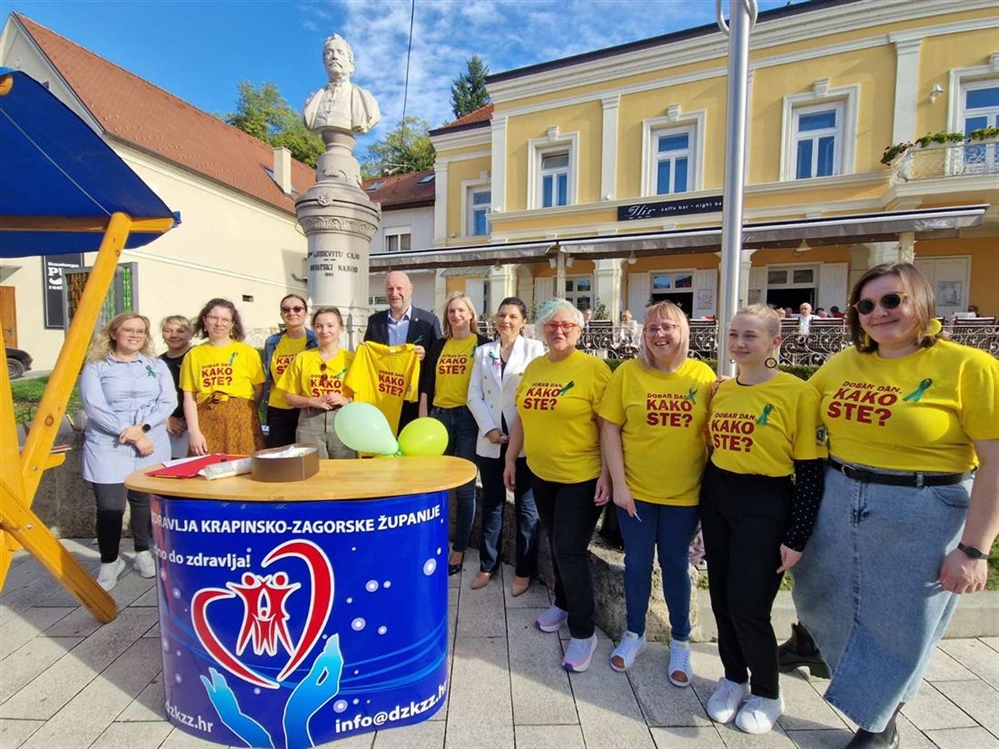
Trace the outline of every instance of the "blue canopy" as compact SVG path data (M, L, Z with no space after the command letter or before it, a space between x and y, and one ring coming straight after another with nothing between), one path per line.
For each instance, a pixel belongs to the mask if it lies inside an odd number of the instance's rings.
M98 250L111 214L121 212L136 220L177 218L166 205L86 123L33 78L22 72L0 67L0 92L13 82L5 94L0 93L0 258L85 252ZM125 248L141 247L157 238L163 230L144 231L138 227L130 233Z

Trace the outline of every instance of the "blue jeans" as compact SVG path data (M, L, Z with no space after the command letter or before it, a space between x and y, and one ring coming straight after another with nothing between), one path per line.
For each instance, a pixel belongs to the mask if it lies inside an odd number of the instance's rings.
M474 463L476 458L475 449L478 433L478 426L469 409L465 406L453 408L443 408L435 406L430 410L430 416L441 422L445 427L450 438L444 454L466 459ZM456 520L452 544L452 551L463 553L467 549L475 515L475 483L474 479L456 489Z
M811 633L833 672L824 698L866 731L882 731L899 703L914 700L928 662L953 613L959 596L943 589L938 580L943 558L960 540L970 500L971 479L961 484L915 488L857 482L827 467L822 501L814 530L800 562L791 570L794 578L793 598L801 621Z
M663 590L670 620L672 640L687 641L691 632L690 613L691 586L689 572L689 547L697 527L698 517L698 506L674 506L657 504L635 499L636 512L641 521L617 507L618 522L625 545L625 566L624 581L628 630L640 635L645 632L646 618L651 592L651 580L654 552L658 551L659 564L662 572Z
M481 525L480 568L482 572L494 572L498 569L506 498L506 490L503 480L503 475L507 446L503 444L499 458L476 456L483 488L483 501ZM537 535L538 513L530 483L531 473L525 458L519 458L516 462L516 488L514 492L516 523L516 563L515 574L519 577L532 577L536 574L537 558Z

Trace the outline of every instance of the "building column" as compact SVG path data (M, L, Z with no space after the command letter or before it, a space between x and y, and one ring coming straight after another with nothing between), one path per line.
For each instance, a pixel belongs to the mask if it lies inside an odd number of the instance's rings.
M435 274L434 283L434 310L438 310L442 309L447 299L447 279L443 274L442 270L437 270Z
M514 291L513 295L524 301L526 307L530 310L534 299L534 278L530 265L515 265Z
M494 114L491 124L491 161L490 166L491 182L490 186L491 192L491 211L499 213L506 210L505 200L506 194L507 127L508 117Z
M435 208L433 213L434 219L434 241L437 246L447 245L447 217L448 174L449 162L445 160L437 160L434 165L435 177Z
M921 39L909 39L901 40L895 39L896 55L896 75L893 132L893 143L907 142L915 139Z
M915 240L913 232L907 232L900 235L900 242L879 242L851 245L849 249L851 259L849 277L849 285L851 289L857 280L869 269L878 265L912 261Z
M624 275L623 270L625 260L620 258L610 258L595 260L594 279L594 308L600 301L607 307L609 319L616 322L620 319L620 313L624 309L623 304L622 288Z
M617 157L619 122L620 94L602 99L603 111L602 145L601 160L601 189L600 200L608 201L616 199Z
M739 294L740 305L748 305L751 267L751 259L756 250L754 249L742 249L740 257Z
M492 315L498 310L499 303L506 297L515 296L517 264L506 264L499 266L491 266L487 274L486 282L488 286L487 296L490 308L486 312Z

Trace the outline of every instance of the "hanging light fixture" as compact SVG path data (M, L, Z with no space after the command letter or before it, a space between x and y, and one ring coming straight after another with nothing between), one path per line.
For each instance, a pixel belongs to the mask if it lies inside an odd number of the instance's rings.
M636 264L638 260L633 251L632 251L627 258L627 263L632 266Z

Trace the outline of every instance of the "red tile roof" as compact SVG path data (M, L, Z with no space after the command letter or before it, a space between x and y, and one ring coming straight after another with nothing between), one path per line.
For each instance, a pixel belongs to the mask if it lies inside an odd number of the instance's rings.
M491 120L494 109L494 105L489 103L467 114L432 131L431 135L467 126L472 126L483 123L487 123Z
M110 136L294 215L294 198L285 195L264 169L273 169L273 152L271 147L140 78L18 13L12 14L94 117ZM294 189L302 194L315 182L315 170L292 159L292 181Z
M392 175L365 180L362 187L373 202L381 202L383 210L421 207L435 205L435 183L433 170Z

